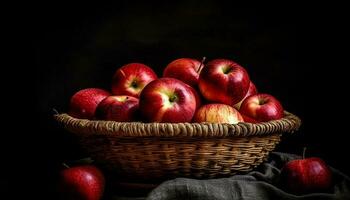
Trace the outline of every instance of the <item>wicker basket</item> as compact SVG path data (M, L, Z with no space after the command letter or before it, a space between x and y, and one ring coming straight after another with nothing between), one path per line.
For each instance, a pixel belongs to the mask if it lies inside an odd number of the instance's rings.
M232 175L236 173L249 171L261 163L279 142L282 133L296 131L300 126L301 122L299 118L291 113L285 112L285 117L279 120L255 124L248 123L230 124L206 123L147 123L135 122L125 123L109 121L96 121L76 119L66 114L58 114L53 117L68 130L77 135L83 148L89 153L94 160L123 177L127 176L134 179L164 179L176 177L211 178Z

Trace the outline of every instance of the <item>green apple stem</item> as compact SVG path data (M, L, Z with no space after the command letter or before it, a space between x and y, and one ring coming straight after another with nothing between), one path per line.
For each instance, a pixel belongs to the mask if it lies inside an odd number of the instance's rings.
M171 97L170 95L169 101L173 103L173 102L177 101L177 96L176 95L172 95Z
M62 163L63 166L68 169L69 168L71 167L66 164L67 163Z
M206 57L203 57L199 67L197 71L197 72L199 75L204 66L204 63L206 59Z
M302 158L305 159L306 147L304 147L303 150Z

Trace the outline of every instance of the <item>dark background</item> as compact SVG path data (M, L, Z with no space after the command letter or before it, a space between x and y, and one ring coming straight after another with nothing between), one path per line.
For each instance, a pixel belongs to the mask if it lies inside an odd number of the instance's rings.
M334 93L329 87L328 71L324 71L314 61L322 58L322 54L315 53L321 46L322 39L314 28L319 27L320 22L308 9L306 17L305 11L299 7L286 6L277 8L241 7L229 3L214 1L206 1L202 2L190 1L156 5L148 3L133 4L121 0L117 5L105 5L103 9L95 8L93 4L86 7L67 5L53 5L31 11L26 25L30 38L30 54L34 59L35 64L31 71L35 78L29 82L35 86L35 120L28 118L28 122L35 121L32 128L37 132L27 144L28 148L21 156L19 165L7 167L17 171L15 178L9 173L5 173L2 183L5 187L29 185L28 192L33 193L41 192L44 196L53 192L58 172L62 162L81 158L86 156L77 146L75 139L56 125L52 120L52 107L61 112L66 111L70 97L78 90L89 87L98 87L110 89L111 77L118 67L131 62L141 62L151 66L160 76L164 67L172 60L182 57L188 57L200 59L204 56L209 60L216 58L226 58L234 60L246 68L260 92L269 93L280 99L285 109L299 116L303 122L301 129L293 135L286 135L276 150L300 154L304 146L308 147L307 156L315 156L323 158L328 164L348 173L350 166L344 158L348 149L345 133L337 124L337 116L332 112L333 103L325 93ZM15 164L19 160L12 155L4 157ZM32 177L29 184L21 178L22 174ZM23 170L29 164L30 173Z

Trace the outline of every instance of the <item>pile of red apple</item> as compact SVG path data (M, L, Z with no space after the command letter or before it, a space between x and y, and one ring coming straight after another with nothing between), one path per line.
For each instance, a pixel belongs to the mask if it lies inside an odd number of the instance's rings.
M201 61L189 58L180 58L169 63L164 70L162 78L158 78L155 72L149 67L140 63L131 63L123 66L116 71L113 77L111 93L103 89L91 88L80 90L71 97L69 113L73 117L92 120L96 119L123 122L137 121L177 123L186 122L207 122L236 124L240 122L258 123L282 118L284 111L280 101L268 94L259 94L245 69L234 61L223 59L217 59L204 63L205 58ZM281 174L281 181L288 190L294 193L302 193L323 190L331 187L331 172L327 165L319 158L308 158L310 159L295 160L288 163L283 167ZM90 195L83 191L78 191L79 194L95 197L89 199L99 199L102 193L105 179L97 178L101 184L97 184L96 195ZM80 178L83 170L77 168L66 170L67 176L72 175ZM67 179L67 185L88 185L77 183L72 179ZM90 174L89 170L85 170Z
M155 72L149 67L140 63L131 63L123 66L116 71L112 80L112 87L111 93L105 90L96 88L91 88L80 90L71 97L69 114L74 117L84 119L88 119L111 120L119 122L141 121L148 122L166 122L170 123L191 122L203 122L226 123L235 124L241 122L245 122L256 123L279 119L283 117L283 107L277 99L268 94L258 94L257 90L245 69L235 62L227 59L215 59L206 63L190 58L180 58L169 63L163 71L163 77L158 78Z

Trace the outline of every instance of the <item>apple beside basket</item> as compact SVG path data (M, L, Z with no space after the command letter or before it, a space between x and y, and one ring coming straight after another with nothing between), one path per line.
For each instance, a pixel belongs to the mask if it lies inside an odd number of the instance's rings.
M90 120L74 118L67 114L57 114L53 117L69 131L77 135L82 146L96 162L123 177L129 177L135 179L166 179L178 177L209 178L222 177L250 171L264 161L279 142L283 133L292 133L300 127L301 121L297 116L285 111L285 116L278 120L254 124L250 123L227 124L213 123L157 123L123 122Z

